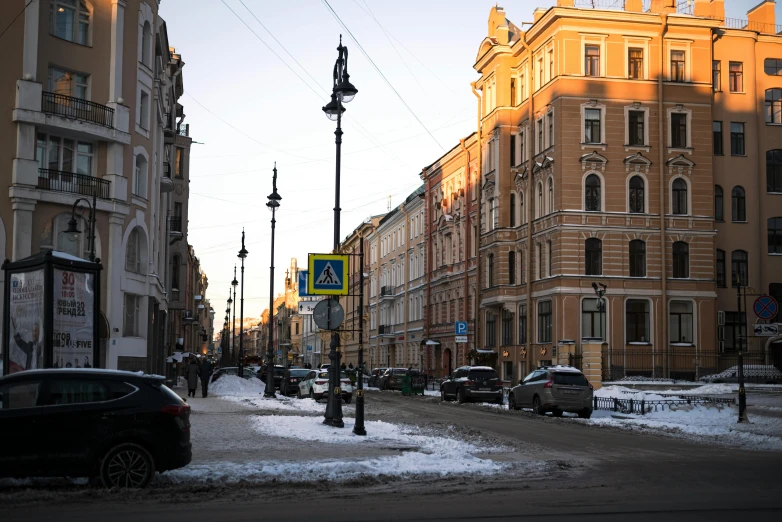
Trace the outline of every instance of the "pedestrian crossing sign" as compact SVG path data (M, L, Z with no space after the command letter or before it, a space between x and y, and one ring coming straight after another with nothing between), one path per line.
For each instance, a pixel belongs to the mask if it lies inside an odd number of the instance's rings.
M348 295L348 255L322 254L309 254L308 264L307 293L314 295Z

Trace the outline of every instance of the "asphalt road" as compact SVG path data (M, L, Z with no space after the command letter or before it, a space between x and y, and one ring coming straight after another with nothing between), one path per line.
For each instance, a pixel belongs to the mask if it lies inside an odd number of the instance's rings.
M1 520L48 520L89 522L110 520L114 522L179 519L191 522L278 520L357 521L438 520L573 520L584 521L643 520L753 520L782 520L782 453L744 451L627 431L593 428L573 420L535 417L529 413L445 405L431 399L402 397L398 394L370 392L367 398L369 419L374 404L382 412L395 411L400 421L462 426L496 440L533 447L535 457L553 463L550 477L509 476L420 480L313 485L297 487L258 486L239 490L209 490L180 498L144 493L122 497L107 495L68 501L54 498L5 511L0 507Z

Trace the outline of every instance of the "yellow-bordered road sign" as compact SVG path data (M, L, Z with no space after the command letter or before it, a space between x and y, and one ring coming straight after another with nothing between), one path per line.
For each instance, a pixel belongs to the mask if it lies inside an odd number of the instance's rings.
M349 293L348 284L348 255L322 254L309 254L308 261L308 293L314 295L346 295Z

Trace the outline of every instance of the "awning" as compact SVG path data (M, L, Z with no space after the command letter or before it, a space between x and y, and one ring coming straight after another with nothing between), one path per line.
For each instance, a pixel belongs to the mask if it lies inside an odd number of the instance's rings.
M438 341L435 341L430 339L425 342L426 345L429 346L439 345L442 344Z
M496 356L497 352L496 351L489 349L476 349L477 353L482 354L495 354Z

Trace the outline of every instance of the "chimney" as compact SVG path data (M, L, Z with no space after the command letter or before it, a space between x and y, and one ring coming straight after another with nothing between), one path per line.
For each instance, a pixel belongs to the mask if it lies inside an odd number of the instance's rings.
M650 12L655 13L676 13L676 0L651 0Z
M748 29L753 30L757 30L761 32L767 32L774 33L775 23L775 0L765 0L747 12L748 22Z
M642 0L625 0L625 11L630 12L642 12L643 8L643 4Z
M547 9L545 8L536 8L533 13L533 23L537 22L547 11Z
M694 11L694 16L698 17L707 18L711 18L711 0L695 0Z
M574 7L574 0L557 0L557 7Z
M725 11L724 0L711 0L710 4L711 6L711 18L718 20L725 20Z

